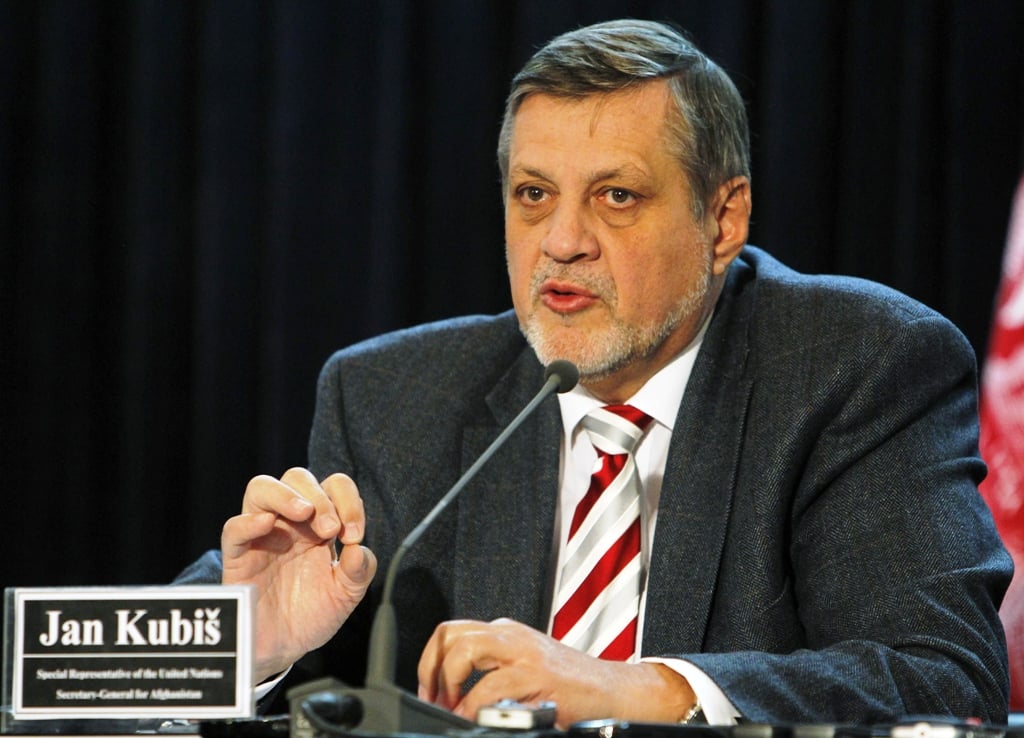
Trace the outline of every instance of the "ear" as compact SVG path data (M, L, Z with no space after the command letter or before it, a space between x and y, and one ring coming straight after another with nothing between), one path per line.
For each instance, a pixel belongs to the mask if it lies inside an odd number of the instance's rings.
M714 255L713 272L716 276L724 274L728 267L739 254L746 242L748 236L750 215L752 210L751 191L749 179L744 176L737 176L720 185L707 214L707 224L712 230Z

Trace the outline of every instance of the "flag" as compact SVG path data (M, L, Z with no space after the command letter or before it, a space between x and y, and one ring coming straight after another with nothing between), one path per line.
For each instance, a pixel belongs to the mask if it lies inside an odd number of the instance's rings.
M1021 181L1014 200L991 336L981 382L980 418L981 426L981 452L989 467L989 474L979 488L992 511L999 531L1014 560L1016 572L1000 612L1006 630L1011 659L1011 710L1024 710L1024 180Z

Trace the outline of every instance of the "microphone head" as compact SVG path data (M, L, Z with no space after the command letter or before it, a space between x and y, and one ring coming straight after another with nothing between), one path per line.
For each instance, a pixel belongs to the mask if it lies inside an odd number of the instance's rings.
M557 393L564 393L573 389L579 381L579 370L572 362L563 359L559 359L552 362L546 367L545 376L546 381L555 375L559 380L559 384L557 388Z

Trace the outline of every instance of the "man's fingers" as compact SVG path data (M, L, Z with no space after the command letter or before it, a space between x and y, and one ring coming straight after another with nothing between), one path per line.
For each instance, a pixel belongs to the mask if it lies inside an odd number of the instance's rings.
M463 624L471 621L448 621L438 625L425 646L421 654L417 669L418 685L418 693L421 699L431 702L442 702L439 698L439 685L440 669L446 657L451 634Z
M277 516L270 512L258 512L234 516L227 521L223 527L221 537L221 547L223 554L226 558L233 558L241 555L250 545L253 541L266 535L272 530Z
M251 479L246 488L242 505L242 513L272 512L295 522L300 522L309 518L315 509L312 503L295 489L284 482L268 475L260 475Z
M533 690L537 688L532 682L524 684L524 679L530 676L520 669L512 668L493 668L482 675L464 695L460 690L457 702L452 708L455 713L470 720L475 721L481 708L498 702L503 699L511 699L525 703L533 702Z
M424 650L418 667L419 691L427 700L434 701L450 709L457 705L462 698L463 685L474 671L487 671L496 667L500 662L499 645L491 635L488 624L477 621L463 620L443 623L438 626Z
M362 499L359 494L356 484L349 476L341 473L334 473L321 483L321 487L328 498L331 502L336 515L340 518L341 530L339 537L343 544L357 544L362 542L365 528L365 513Z
M337 564L341 573L353 584L363 588L368 587L376 572L377 566L377 559L371 550L363 546L351 544L343 546Z
M303 497L313 504L315 511L311 524L315 532L325 540L332 539L338 535L341 527L341 522L333 502L310 471L299 467L294 467L285 472L280 479L283 483L294 489Z
M293 522L308 521L313 531L324 540L335 538L342 524L331 500L307 469L291 468L279 480L269 476L257 476L249 482L243 500L242 513L271 512Z

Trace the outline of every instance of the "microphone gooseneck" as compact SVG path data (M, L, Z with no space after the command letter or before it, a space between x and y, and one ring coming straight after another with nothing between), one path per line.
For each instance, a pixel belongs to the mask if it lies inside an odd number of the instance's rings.
M372 625L368 655L367 685L380 686L389 686L394 683L397 658L397 630L392 595L394 584L400 564L405 554L419 539L435 520L461 492L483 466L504 444L508 438L552 392L565 393L575 387L579 379L579 372L576 366L567 360L555 360L545 369L545 382L539 391L438 502L416 527L404 538L396 550L387 570L380 604Z

